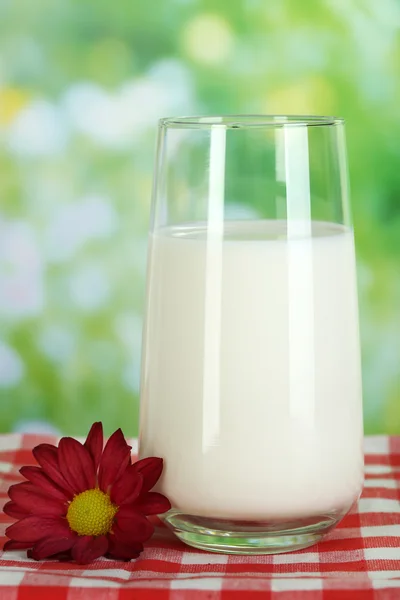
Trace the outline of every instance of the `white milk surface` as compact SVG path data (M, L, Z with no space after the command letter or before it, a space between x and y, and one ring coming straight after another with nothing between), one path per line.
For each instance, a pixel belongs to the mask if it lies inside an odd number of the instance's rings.
M166 465L158 489L168 496L174 508L190 514L231 519L276 519L299 518L348 509L360 492L363 479L361 380L360 369L358 319L353 233L349 228L326 223L313 222L312 236L287 239L285 222L274 221L241 222L226 224L223 240L220 233L208 233L203 225L161 229L150 238L148 304L145 332L142 380L140 456L163 456Z

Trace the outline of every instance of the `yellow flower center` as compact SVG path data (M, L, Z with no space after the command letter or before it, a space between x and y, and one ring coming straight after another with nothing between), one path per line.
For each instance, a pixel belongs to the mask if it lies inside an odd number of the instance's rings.
M74 497L68 508L67 518L70 528L74 531L83 536L97 536L106 534L110 532L112 527L114 517L119 508L112 503L109 496L98 489L91 489L83 492Z

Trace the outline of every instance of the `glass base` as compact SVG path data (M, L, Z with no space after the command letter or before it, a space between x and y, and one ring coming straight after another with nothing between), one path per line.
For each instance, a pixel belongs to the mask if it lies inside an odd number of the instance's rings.
M180 540L193 547L212 552L232 554L278 554L303 549L319 542L324 535L339 523L345 513L333 513L294 520L267 522L236 521L193 516L172 510L161 518Z

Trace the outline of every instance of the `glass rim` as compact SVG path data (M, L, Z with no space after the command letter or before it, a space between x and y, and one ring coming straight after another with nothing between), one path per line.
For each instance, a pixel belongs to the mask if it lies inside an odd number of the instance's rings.
M299 127L332 126L342 125L346 122L343 118L334 116L306 115L281 115L259 114L235 114L233 115L215 115L193 116L181 116L161 118L158 125L163 128L211 129L214 126L222 126L228 129L269 128L279 128L284 126Z

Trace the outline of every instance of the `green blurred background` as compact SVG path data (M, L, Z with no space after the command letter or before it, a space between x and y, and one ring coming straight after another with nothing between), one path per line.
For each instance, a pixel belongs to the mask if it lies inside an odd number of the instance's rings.
M354 219L356 231L363 357L365 432L400 432L400 4L399 0L158 0L152 3L135 0L0 0L0 431L57 431L83 435L95 419L103 419L108 432L121 425L130 436L137 432L141 324L144 301L145 264L156 119L175 114L279 113L337 114L346 118Z

